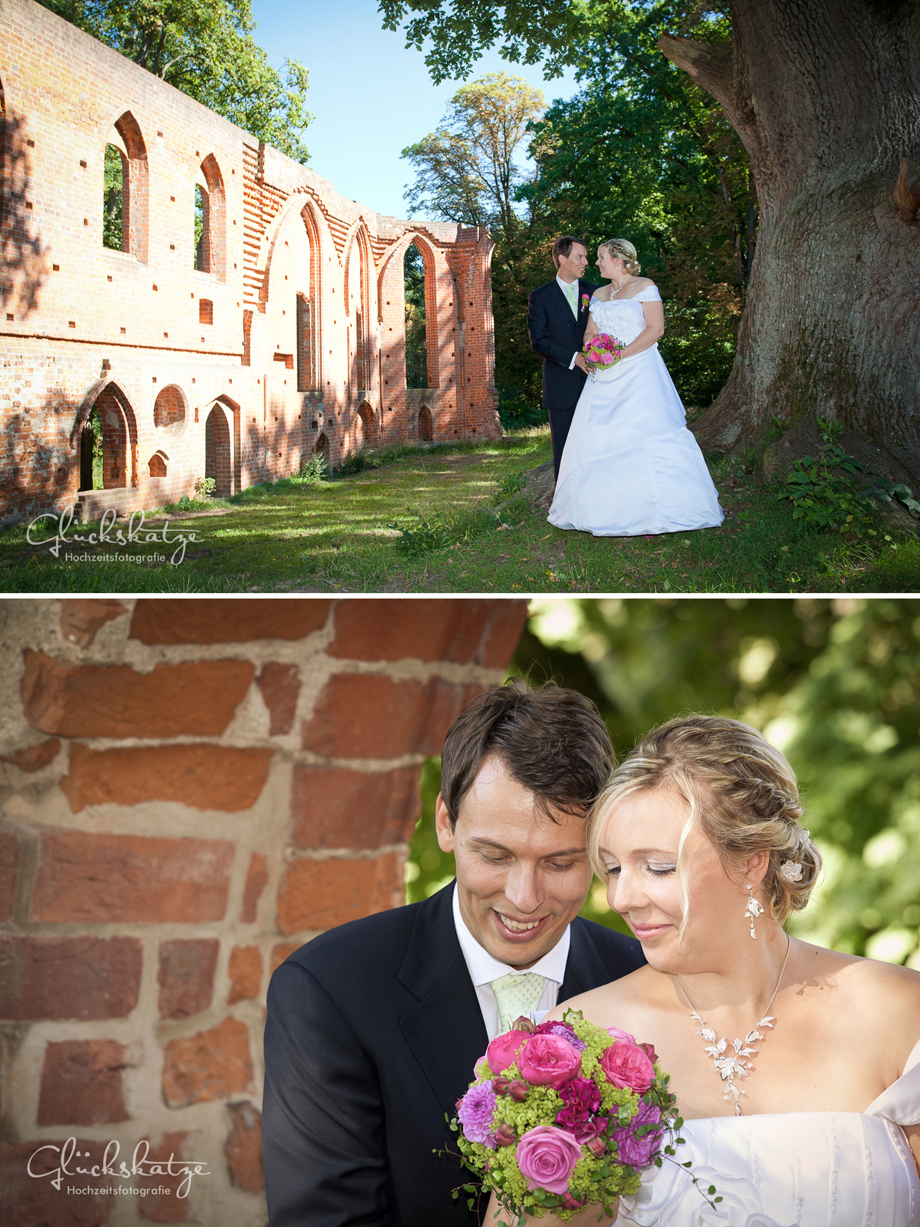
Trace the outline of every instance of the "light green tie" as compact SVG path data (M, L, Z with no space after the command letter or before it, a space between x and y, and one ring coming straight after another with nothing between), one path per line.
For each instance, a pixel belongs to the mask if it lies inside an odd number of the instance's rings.
M566 289L566 296L573 313L577 319L578 314L577 303L577 282L567 284Z
M504 1032L511 1028L512 1023L521 1015L532 1015L543 993L545 980L542 975L535 973L510 973L490 983L496 999L499 1013L499 1031Z

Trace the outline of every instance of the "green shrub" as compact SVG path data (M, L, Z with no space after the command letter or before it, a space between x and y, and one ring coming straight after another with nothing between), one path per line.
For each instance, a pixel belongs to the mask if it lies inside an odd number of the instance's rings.
M317 483L329 480L330 470L328 460L325 454L321 452L315 452L302 467L300 477L305 483Z

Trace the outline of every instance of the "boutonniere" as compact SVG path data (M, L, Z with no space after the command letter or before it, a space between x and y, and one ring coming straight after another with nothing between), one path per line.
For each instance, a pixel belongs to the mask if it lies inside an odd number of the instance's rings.
M590 303L590 297L587 293L583 293L581 297L582 310L588 310Z

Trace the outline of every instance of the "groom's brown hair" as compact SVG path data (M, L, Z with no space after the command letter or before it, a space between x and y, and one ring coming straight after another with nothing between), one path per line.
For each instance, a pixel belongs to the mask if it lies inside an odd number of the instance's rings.
M587 245L583 239L570 235L563 235L556 238L554 242L552 252L554 264L558 269L559 260L559 256L569 257L572 246L576 244L583 245L587 253Z
M551 818L554 810L583 817L602 790L616 761L608 731L595 705L580 693L548 683L535 691L517 678L491 688L472 700L448 732L442 749L441 794L453 828L457 820L460 804L488 755L498 757L514 780L534 794L537 808Z

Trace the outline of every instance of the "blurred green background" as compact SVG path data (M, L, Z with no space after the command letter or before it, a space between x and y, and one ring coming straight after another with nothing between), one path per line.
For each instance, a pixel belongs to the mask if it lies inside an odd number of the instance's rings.
M920 968L920 601L913 599L765 599L740 597L711 599L536 599L509 672L537 684L549 679L582 692L596 702L609 728L618 757L622 757L649 728L677 714L695 711L735 716L757 727L786 754L798 775L806 806L805 820L825 859L824 874L808 909L789 925L797 936L840 950ZM434 830L434 806L439 787L439 759L429 759L422 772L423 808L407 864L407 901L423 900L453 877L453 857L439 852ZM625 928L607 908L603 887L596 882L581 914L616 928Z

